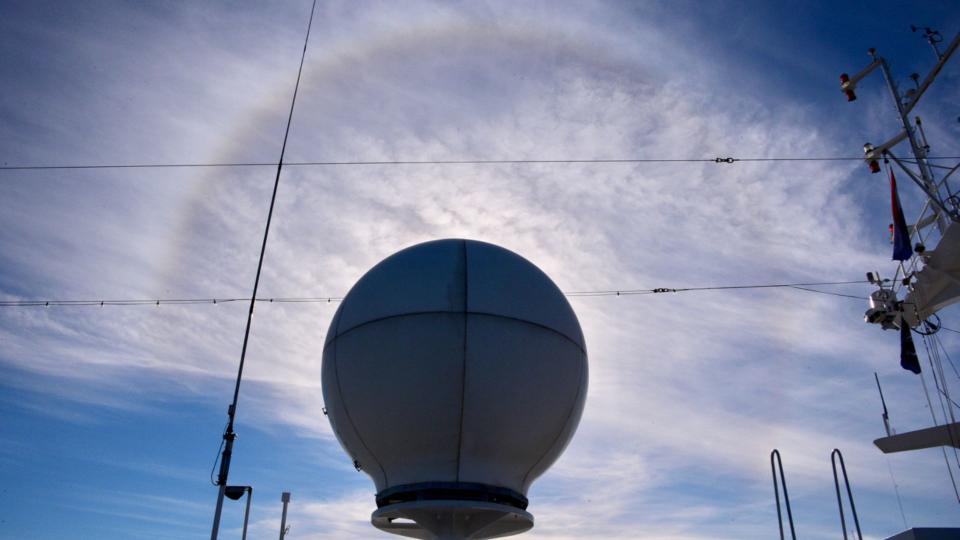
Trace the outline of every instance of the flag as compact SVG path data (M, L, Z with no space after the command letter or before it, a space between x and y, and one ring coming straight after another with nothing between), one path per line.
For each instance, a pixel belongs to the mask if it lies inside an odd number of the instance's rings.
M893 171L891 169L890 176L891 200L893 223L893 260L904 261L910 259L913 253L910 236L900 201Z
M900 327L901 347L900 364L902 368L917 374L921 374L921 369L915 346L913 340L909 323L901 316Z

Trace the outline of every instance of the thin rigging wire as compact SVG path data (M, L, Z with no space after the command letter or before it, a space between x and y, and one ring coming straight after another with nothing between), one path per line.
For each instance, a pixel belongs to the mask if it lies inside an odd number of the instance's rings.
M933 337L936 343L940 348L947 359L956 376L960 379L960 373L956 366L953 362L946 349L942 342L936 334L934 334ZM941 325L941 329L943 328Z
M960 501L960 490L958 490L957 484L953 474L952 467L950 464L945 447L941 446L941 448L951 481L951 483L957 497L958 501ZM924 392L928 402L928 406L933 420L934 426L939 426L939 425L932 403L930 399L928 390L923 373L920 373L920 376ZM952 435L952 431L948 430L948 434Z
M845 294L808 288L799 286L792 286L791 288L799 290L822 294L835 296L848 298L858 300L867 300L867 297L858 296Z
M937 388L939 395L946 399L949 403L959 408L960 406L950 395L946 383L945 375L942 366L942 361L939 350L937 346L938 341L935 334L924 336L925 344L930 359L935 384ZM951 422L956 422L952 407L950 407L950 412ZM932 348L925 343L928 338L933 342ZM960 458L957 459L958 469L960 469ZM944 407L942 397L941 399L941 407ZM944 410L945 419L947 414L946 410Z
M960 473L960 457L956 448L957 443L954 439L953 432L949 425L956 422L950 397L946 387L942 391L938 379L938 370L945 386L947 382L943 376L942 366L933 333L929 334L922 334L924 346L937 392L938 401L943 412L943 418L958 467L958 473ZM960 492L945 446L941 446L942 452L949 475L958 503L960 503ZM937 417L930 398L928 388L922 370L919 374L924 392L930 411L934 426L938 426ZM915 304L913 305L914 313L918 320L922 320ZM921 283L917 282L918 291L922 296L924 292ZM944 396L949 401L944 405ZM932 348L930 341L934 341ZM947 410L949 407L949 419ZM904 319L901 324L905 323Z
M901 515L905 529L910 529L906 518L901 499L897 482L896 482L890 461L889 457L885 454L884 456L886 460L891 479L896 496Z
M930 337L930 341L932 341L931 348L934 354L933 358L935 362L936 368L934 372L935 382L939 373L939 382L938 386L943 385L941 392L948 402L946 406L949 410L951 422L956 423L956 419L953 406L960 406L951 398L943 366L942 358L938 344L939 341L934 333ZM958 466L958 470L960 470L960 456L957 460ZM957 453L956 446L953 452Z
M500 159L436 160L361 160L284 162L286 167L327 166L385 166L408 165L467 165L574 164L625 164L648 163L706 163L729 164L737 162L787 162L810 161L863 161L863 157L815 157L755 157L741 158L725 157L703 158L635 158L613 159ZM144 163L122 164L88 164L2 165L0 171L73 170L96 169L139 169L162 168L218 168L241 167L264 167L277 165L270 162L221 162L219 163ZM925 158L929 160L947 160L960 159L960 156L940 156Z
M705 291L703 290L723 290L746 289L771 288L795 288L800 287L838 285L859 284L870 283L866 280L855 280L851 281L840 281L826 282L804 283L771 284L753 285L737 285L717 286L695 287L671 289L667 292ZM659 292L656 288L652 290Z
M113 306L174 305L221 304L240 302L249 302L251 298L190 298L188 299L132 299L110 300L36 300L0 301L0 307L55 306ZM341 297L293 297L291 298L256 298L255 302L278 303L328 303L340 301Z
M935 343L932 348L927 342L932 340L925 337L924 341L928 354L928 360L936 388L938 392L938 398L944 418L944 424L947 425L956 423L952 402L947 388L942 369L942 363L935 345ZM954 438L952 429L948 427L947 429L956 463L960 472L960 453L958 453L957 442ZM954 484L954 487L958 502L960 502L960 492ZM941 380L943 383L943 388L941 388ZM946 397L946 403L943 401Z
M156 299L80 300L14 300L0 301L0 307L40 307L63 306L121 306L219 304L246 301L270 303L329 303L342 301L343 297L287 297L255 298L192 298ZM806 283L737 285L679 288L668 288L578 291L568 291L563 293L569 297L591 297L624 296L669 293L776 288L788 288L808 292L861 299L861 297L806 288L810 286L825 286L869 283L865 280Z
M923 372L919 373L924 392L932 418L934 426L939 426L939 423L929 393ZM947 453L946 448L942 446L941 448L952 486L955 492L958 502L960 502L960 490L957 485ZM933 365L933 361L931 351L928 343L927 336L923 336L923 340L924 346L927 352L928 361L936 384L936 371ZM943 409L943 403L939 391L939 385L937 385L938 398ZM952 430L948 428L947 432L953 444L953 437ZM945 412L944 411L944 425L950 424Z

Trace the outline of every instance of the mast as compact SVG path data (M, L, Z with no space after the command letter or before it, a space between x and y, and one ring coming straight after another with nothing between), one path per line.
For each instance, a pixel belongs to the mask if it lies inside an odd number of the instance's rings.
M900 262L888 288L883 288L884 281L875 272L870 280L880 287L871 295L870 308L864 317L867 322L881 324L884 329L894 329L905 323L915 328L940 309L960 300L960 245L960 226L952 226L960 220L960 195L951 188L950 179L960 166L948 167L930 163L930 147L920 116L909 117L960 45L960 33L941 51L942 37L939 32L926 28L925 36L937 59L936 64L924 78L915 73L910 76L914 87L902 92L888 61L873 48L867 51L873 61L852 77L845 73L840 76L840 88L849 101L856 101L856 86L875 71L880 70L893 102L900 131L881 144L864 144L864 159L873 174L881 172L880 160L894 163L924 194L924 203L920 213L908 227L911 243L916 242L915 254L910 260ZM910 150L901 157L894 153L894 149L905 142ZM938 181L935 170L947 171ZM933 240L937 240L937 249L931 249ZM905 294L896 294L905 288Z
M879 67L894 103L902 131L881 145L875 146L869 143L864 146L865 160L870 166L871 172L876 173L880 171L877 160L886 157L892 158L902 170L911 177L926 194L935 214L934 221L942 234L950 221L960 221L957 201L952 199L953 193L949 188L947 176L938 185L928 160L930 147L922 130L922 122L919 117L915 117L915 124L911 124L909 115L940 73L943 67L960 45L960 32L941 55L935 41L931 41L938 58L937 63L920 84L918 74L910 75L916 87L901 93L887 60L878 54L875 48L869 49L868 53L874 61L851 78L845 73L840 76L842 90L850 102L857 99L855 91L857 84ZM907 167L907 163L893 156L890 150L904 140L908 140L916 170ZM940 34L928 29L931 36Z
M852 77L845 73L840 75L841 89L849 101L856 101L855 86L879 67L893 101L901 131L879 146L864 144L864 158L872 174L881 172L880 159L887 163L891 161L925 194L924 206L911 226L905 223L893 171L890 171L891 201L894 222L891 226L891 236L897 238L893 258L900 262L892 280L883 280L876 271L867 273L868 280L879 288L870 295L870 306L865 315L865 322L879 324L884 329L898 329L901 334L901 366L920 376L934 423L932 427L897 434L891 430L886 406L876 372L875 377L883 406L883 417L886 436L873 442L885 454L937 447L941 448L958 502L960 497L946 449L951 446L960 467L960 422L956 421L939 358L938 342L934 336L932 350L927 339L941 328L937 311L960 300L960 225L960 197L951 189L949 181L960 165L949 167L931 163L930 146L920 116L914 116L912 124L910 115L960 45L960 32L941 53L942 34L927 27L924 34L938 61L923 80L915 73L910 76L914 87L901 92L888 62L871 47L868 52L873 62ZM949 419L945 409L943 425L938 423L923 374L917 361L912 338L914 332L923 336L941 405L949 408ZM893 149L906 140L912 159L903 159L894 154ZM934 169L947 171L938 182ZM926 244L936 236L937 245L932 248ZM942 397L937 372L944 387ZM899 289L907 290L904 295L897 295Z

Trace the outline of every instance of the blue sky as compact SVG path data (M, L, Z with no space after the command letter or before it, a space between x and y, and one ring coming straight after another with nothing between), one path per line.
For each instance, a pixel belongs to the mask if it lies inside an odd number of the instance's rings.
M877 47L902 79L932 66L932 52L908 24L933 25L950 39L960 27L960 9L947 2L544 3L319 2L287 151L289 161L686 157L849 156L896 133L896 121L878 75L863 83L852 105L838 91L838 75L867 65L866 48ZM828 454L835 446L844 450L865 534L883 539L904 528L888 471L893 470L909 526L960 526L960 516L939 450L885 458L870 443L883 432L872 372L879 372L897 430L927 426L930 418L918 379L899 368L897 335L861 323L865 302L790 289L571 299L585 332L592 370L586 408L578 433L562 458L531 490L532 538L759 538L777 534L767 455L776 446L783 454L799 533L805 538L834 538L838 526ZM260 296L340 296L374 263L408 245L440 237L469 237L501 244L540 265L564 291L859 279L869 269L891 274L886 182L857 161L789 163L302 167L284 169ZM208 480L232 391L246 313L240 303L196 306L0 308L0 538L201 538L209 533L216 490ZM271 162L278 157L310 3L0 2L0 164ZM241 297L250 293L274 170L268 168L0 171L0 299ZM254 485L251 537L271 538L279 528L280 492L292 491L290 538L381 538L368 522L375 505L372 481L352 468L321 413L320 350L335 304L273 304L257 308L240 405L231 483ZM937 155L958 155L958 66L952 63L919 108ZM238 536L243 505L228 503L224 536ZM905 188L904 204L915 213L919 198ZM956 311L945 311L944 323L960 329ZM835 290L866 297L866 285ZM951 354L960 340L942 336Z

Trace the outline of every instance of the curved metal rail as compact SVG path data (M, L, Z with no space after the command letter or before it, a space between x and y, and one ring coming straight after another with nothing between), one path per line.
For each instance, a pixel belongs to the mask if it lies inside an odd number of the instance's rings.
M792 540L796 540L796 537L789 497L783 471L782 460L778 450L774 449L771 453L770 457L775 497L777 509L778 522L781 540L785 540L784 531L777 478L777 472L779 468L780 483L783 490L784 500L787 512L789 526Z
M849 481L842 454L839 449L834 449L831 453L831 460L835 484L835 488L838 504L843 535L844 540L848 540L846 525L845 514L840 489L839 479L837 473L837 459L838 457L852 514L858 539L863 540L863 539Z

